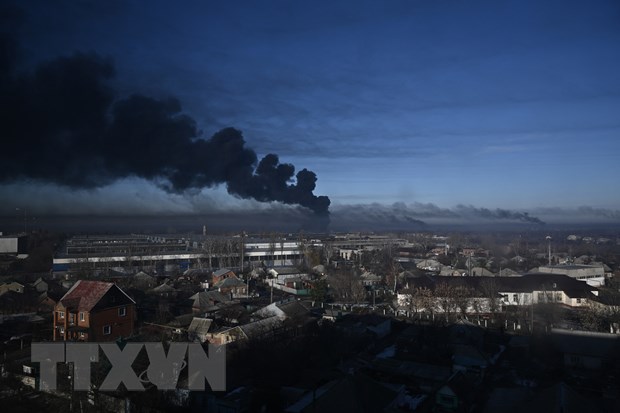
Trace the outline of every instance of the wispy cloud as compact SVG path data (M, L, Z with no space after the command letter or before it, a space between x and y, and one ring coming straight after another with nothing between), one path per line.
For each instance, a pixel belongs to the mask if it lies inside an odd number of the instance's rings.
M523 152L527 151L531 149L524 145L503 145L489 145L481 149L480 152L482 154L488 154L509 153L514 153Z

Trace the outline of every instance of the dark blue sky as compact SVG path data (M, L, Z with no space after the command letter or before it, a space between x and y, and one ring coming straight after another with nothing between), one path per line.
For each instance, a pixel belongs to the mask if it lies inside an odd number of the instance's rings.
M112 59L117 73L110 82L120 97L138 93L158 98L176 97L207 138L228 125L241 130L248 145L260 156L277 152L281 161L314 171L318 178L315 194L330 196L333 210L353 205L404 203L411 211L427 211L432 206L453 210L459 204L533 212L573 209L585 205L615 213L620 207L617 179L620 175L620 6L617 1L412 1L192 1L177 3L165 1L18 1L25 14L18 30L23 71L40 62L78 51L93 52ZM234 208L256 208L258 203L229 196L224 188L207 188L188 196L167 194L144 180L130 178L99 189L77 192L31 183L6 183L0 188L14 203L47 213L61 210L118 212L122 210L182 212ZM56 194L54 201L36 201L36 194Z

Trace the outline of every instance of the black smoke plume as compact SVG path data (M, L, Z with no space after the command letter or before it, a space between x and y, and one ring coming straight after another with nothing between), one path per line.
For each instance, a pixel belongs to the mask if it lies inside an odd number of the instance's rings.
M498 208L494 210L492 210L485 208L477 208L472 206L468 206L460 204L455 209L458 214L464 217L476 217L491 220L511 220L518 221L540 225L545 225L545 222L536 217L531 216L526 212L517 212Z
M154 182L169 192L181 193L225 183L229 193L239 197L301 205L320 215L328 215L330 202L329 197L313 195L317 178L314 172L304 169L296 173L293 165L279 162L278 155L269 154L259 161L255 152L247 147L241 132L233 128L222 129L209 139L202 139L195 121L182 113L180 102L173 98L161 100L139 95L119 99L108 85L115 72L112 62L95 54L75 54L39 64L32 72L17 73L14 67L16 44L10 35L3 32L0 36L0 102L2 147L0 151L0 182L32 180L57 184L74 189L86 189L104 186L122 178L134 176Z

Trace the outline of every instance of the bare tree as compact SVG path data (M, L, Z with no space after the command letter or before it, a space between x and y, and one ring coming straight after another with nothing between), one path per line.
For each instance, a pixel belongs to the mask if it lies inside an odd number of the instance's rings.
M334 248L332 242L330 241L326 241L324 242L323 243L323 250L325 258L326 265L329 265L331 259L334 252Z
M416 288L407 288L402 290L403 298L400 304L403 306L413 315L419 314L420 318L423 311L434 312L434 300L432 291L425 287L418 287Z
M499 287L496 281L492 278L486 278L480 282L480 286L483 294L485 298L488 302L488 308L491 314L494 315L500 310L499 293Z
M449 320L451 315L456 311L455 288L446 282L441 282L436 285L434 292L437 302L438 309L444 313L446 317L446 320Z
M415 291L413 298L415 300L417 308L421 311L426 311L432 314L436 313L435 312L436 303L435 296L433 291L425 287L417 287Z
M366 296L366 292L361 279L352 269L344 269L339 271L338 271L329 277L329 284L333 291L336 298L343 301L359 303L365 300Z
M583 307L579 313L579 318L582 325L588 330L617 332L620 328L620 293L614 290L608 289L603 289L600 293L599 298L600 302L596 302L588 300L587 304Z
M364 286L360 277L354 275L351 281L351 298L353 302L357 304L366 301L367 294Z
M202 245L204 253L206 254L208 262L208 268L211 269L213 268L212 261L215 246L212 238L208 238L206 237L203 241Z
M460 313L462 317L466 317L468 310L472 303L473 297L473 290L465 285L458 285L454 287L453 293L455 306Z

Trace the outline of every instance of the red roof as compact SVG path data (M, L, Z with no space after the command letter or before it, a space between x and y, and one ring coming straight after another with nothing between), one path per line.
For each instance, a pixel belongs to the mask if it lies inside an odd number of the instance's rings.
M107 282L79 280L61 299L60 301L64 307L69 307L77 309L79 311L90 311L115 284Z

